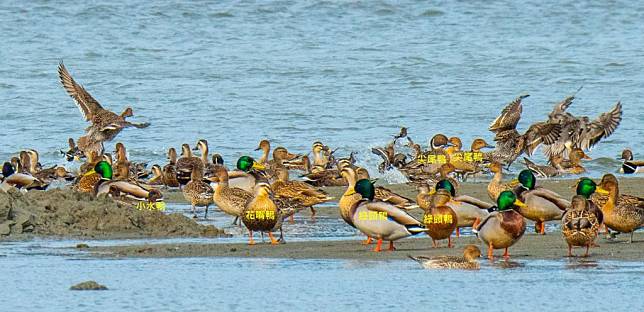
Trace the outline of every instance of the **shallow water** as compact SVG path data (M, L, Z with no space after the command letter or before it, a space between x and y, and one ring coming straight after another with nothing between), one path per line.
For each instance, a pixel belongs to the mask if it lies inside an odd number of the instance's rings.
M0 5L0 42L4 43L0 53L0 122L4 136L0 143L0 159L6 159L24 147L40 149L45 164L63 162L58 150L66 147L66 138L80 136L86 126L74 104L59 85L56 69L58 62L63 59L74 77L107 107L119 112L127 105L133 105L137 120L153 122L146 130L127 129L117 138L128 146L131 159L164 163L166 148L207 138L213 151L222 154L229 164L237 157L252 150L260 139L268 138L297 152L307 152L316 139L338 148L341 156L357 149L360 162L373 170L378 160L368 152L371 146L384 144L404 124L416 141L426 143L430 135L439 132L463 137L466 145L475 137L493 138L486 128L503 106L521 93L530 93L519 128L524 129L532 122L545 119L553 104L583 86L571 111L593 117L611 108L618 99L624 103L624 119L616 133L591 153L593 176L619 165L613 160L624 147L637 148L644 143L642 92L644 84L643 4L630 1L613 1L589 4L572 1L537 1L519 4L513 2L331 1L306 1L245 2L157 1L142 4L57 1L3 1ZM398 183L401 176L391 173L385 180Z
M121 311L210 311L214 310L242 311L262 309L276 311L308 310L315 311L345 311L423 309L442 311L464 310L477 311L492 309L496 311L526 310L537 307L542 310L605 311L609 302L611 311L633 311L644 304L640 294L644 283L644 264L640 262L592 261L569 260L553 261L538 260L511 262L482 263L481 272L423 270L413 261L298 260L274 259L200 258L111 260L86 258L77 252L48 247L46 242L38 242L5 244L0 257L0 274L3 286L0 304L4 310L38 310L57 311L80 310ZM78 292L67 290L72 285L92 278L110 289L100 292Z

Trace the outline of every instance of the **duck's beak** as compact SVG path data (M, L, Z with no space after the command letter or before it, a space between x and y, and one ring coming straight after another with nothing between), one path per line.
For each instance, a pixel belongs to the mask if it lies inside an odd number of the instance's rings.
M192 148L193 151L197 151L198 150L198 146L196 146Z
M259 146L255 149L253 150L257 151L261 149L261 147Z
M351 190L346 191L344 195L346 196L350 196L354 194L356 194L355 190L351 189Z
M86 176L90 175L94 173L96 173L94 169L92 169L90 170L83 175Z
M265 170L266 168L265 166L256 162L253 162L252 168L256 170Z
M518 179L512 179L514 180L510 181L509 185L512 187L518 186L520 183Z
M596 191L598 194L605 195L609 195L610 193L609 191L599 186L596 187Z
M518 199L517 198L514 202L514 205L518 207L526 207L526 204L521 201Z
M592 160L593 159L589 156L585 154L584 153L584 157L582 159L588 160Z
M491 149L495 148L495 146L487 144L487 145L484 146L484 148L493 148Z
M429 195L432 195L436 193L436 192L435 188L431 188L429 192Z

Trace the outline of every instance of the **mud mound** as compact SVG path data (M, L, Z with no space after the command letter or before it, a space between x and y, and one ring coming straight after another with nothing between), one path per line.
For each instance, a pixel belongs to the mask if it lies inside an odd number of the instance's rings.
M49 191L34 191L24 194L13 190L8 193L0 192L0 236L15 235L26 233L32 233L36 235L49 236L108 238L159 237L181 237L218 236L224 233L213 226L200 225L191 219L177 213L167 215L159 211L138 210L131 206L119 204L108 198L94 198L90 195L67 190L56 189Z

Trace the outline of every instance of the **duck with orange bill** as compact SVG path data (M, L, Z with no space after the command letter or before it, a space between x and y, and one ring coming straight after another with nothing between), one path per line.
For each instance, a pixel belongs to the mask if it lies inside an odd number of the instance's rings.
M352 222L356 228L369 237L377 239L377 245L373 251L380 252L383 241L389 241L389 251L395 250L394 241L417 234L429 231L424 225L406 212L406 211L388 203L374 200L375 194L375 189L370 180L363 179L356 182L354 188L354 192L359 194L362 198L351 207L350 213Z
M502 257L509 258L508 248L515 244L521 238L525 232L526 224L524 217L516 211L519 207L525 207L524 203L517 199L516 195L511 191L502 191L498 197L496 211L491 212L486 218L476 221L473 227L473 231L478 237L488 248L488 258L493 261L494 255L494 249L506 249Z

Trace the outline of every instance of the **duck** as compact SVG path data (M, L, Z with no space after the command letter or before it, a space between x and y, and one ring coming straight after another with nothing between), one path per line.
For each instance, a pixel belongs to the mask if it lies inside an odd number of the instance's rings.
M521 135L516 128L521 117L522 111L522 101L530 95L526 94L518 97L507 105L490 126L488 130L495 134L495 138L496 146L494 150L486 154L485 157L489 162L496 162L509 167L521 154L525 153L529 156L538 148L540 144L552 144L559 139L562 128L560 124L549 121L534 123Z
M280 197L290 198L295 200L305 207L309 207L311 211L311 220L315 219L316 212L313 206L333 199L334 198L328 196L328 194L309 185L303 182L297 181L290 181L288 170L284 168L276 168L277 180L271 184L271 188L275 196Z
M163 178L164 178L162 170L160 166L156 164L155 163L152 167L152 171L153 177L148 180L148 184L153 185L164 185L164 183Z
M611 136L621 123L622 117L622 104L618 101L612 109L601 114L593 120L586 116L577 117L571 114L567 110L573 102L575 95L567 97L556 105L548 116L548 123L555 124L561 128L560 134L556 140L544 144L543 152L547 159L563 158L570 150L566 145L584 150L588 150L605 138Z
M595 215L597 219L600 226L603 225L603 213L601 209L591 200L595 193L597 188L597 184L591 179L587 177L581 177L574 186L576 189L576 195L579 195L590 201L587 203L589 212ZM593 245L597 245L593 243Z
M260 182L255 186L252 199L246 203L242 212L241 219L243 223L249 231L249 245L254 245L256 244L253 238L253 232L267 233L273 246L279 244L278 240L273 236L271 232L276 226L280 226L279 224L283 219L280 210L272 198L272 192L269 183Z
M107 162L101 160L96 163L93 168L88 171L82 175L79 179L77 184L75 185L75 189L80 192L94 194L96 193L96 188L103 182L112 180L113 176L113 169L111 165Z
M480 270L480 264L477 259L481 257L481 250L475 245L468 245L464 248L463 257L445 256L432 257L420 256L415 257L410 255L409 257L421 264L424 269L450 269L473 270Z
M355 203L359 202L362 198L362 196L356 192L354 188L357 181L355 172L352 167L347 166L341 169L341 176L348 181L347 188L341 197L338 203L339 214L344 221L351 226L355 228L352 218L352 212L351 210ZM369 243L372 241L368 238Z
M301 176L304 182L313 186L321 187L326 186L347 186L347 180L340 175L340 169L327 169L322 166L317 165L312 168L310 173Z
M217 167L213 173L214 179L210 181L217 183L214 188L213 200L217 207L225 213L234 217L233 225L237 223L238 218L242 216L242 213L247 202L253 198L253 193L247 191L239 188L229 186L229 180L228 171L223 167Z
M477 219L484 219L489 213L489 211L494 205L470 196L461 194L457 196L456 193L456 188L452 182L446 179L445 179L438 182L434 187L435 192L441 189L444 189L450 193L451 199L446 205L452 209L456 214L457 218L456 237L460 237L460 228L467 227L472 227Z
M619 183L616 177L612 174L605 174L596 189L596 194L590 198L602 210L604 223L608 228L623 233L631 233L629 243L633 242L633 234L635 230L644 226L644 198L637 197L632 195L624 194L620 194L619 189Z
M391 204L379 201L374 201L375 193L375 189L372 183L367 179L357 180L353 191L363 197L357 202L352 205L350 213L352 222L356 228L369 237L377 239L377 243L373 251L378 252L382 251L382 246L383 240L389 241L389 251L395 251L394 241L407 237L429 231L422 223L410 215L404 210L398 208Z
M644 161L634 160L633 152L629 149L624 149L622 153L620 158L623 162L619 172L624 174L644 173Z
M328 165L330 162L330 157L329 148L318 141L317 141L313 143L312 147L312 151L313 165L316 166L321 166L321 167L326 169Z
M259 142L259 143L255 151L259 151L260 150L262 151L262 155L257 161L260 165L268 166L269 156L271 148L270 142L268 140L264 139Z
M311 163L308 155L303 155L298 159L286 161L283 162L284 167L285 167L290 170L295 170L302 171L306 173L310 173L311 169Z
M71 162L75 160L80 161L81 158L85 158L85 156L76 145L74 139L72 138L68 138L68 145L69 147L67 151L60 150L61 155L65 155L65 159L69 162Z
M375 198L380 201L387 202L399 208L408 210L418 208L418 205L411 199L398 194L387 188L382 186L375 186ZM371 180L368 172L365 168L357 167L355 171L358 180L362 179L366 179Z
M439 189L432 197L430 207L423 217L423 221L430 237L432 238L432 247L435 248L439 247L438 240L448 239L448 248L452 248L451 235L457 227L458 221L458 217L452 208L447 205L451 198L450 192L444 189Z
M569 160L564 160L559 163L560 169L563 173L568 174L581 174L586 172L586 170L582 164L582 160L592 160L592 158L585 153L582 149L578 148L573 148L569 154Z
M487 190L489 198L495 202L498 196L502 191L509 190L513 188L518 185L518 181L513 180L508 183L502 183L503 175L503 169L500 163L496 162L492 162L489 166L490 171L494 174L492 180L488 183Z
M422 184L417 186L418 193L416 196L416 202L420 209L421 208L424 212L428 211L431 204L431 199L434 192L430 187L428 184Z
M213 200L214 191L209 184L203 181L203 168L199 166L193 166L190 181L183 187L182 192L186 200L191 203L192 208L193 218L196 218L196 206L201 207L205 206L204 220L207 218L208 209ZM200 159L199 162L201 164Z
M543 187L537 186L537 179L531 170L525 169L520 172L518 178L519 185L514 188L514 192L517 196L519 200L526 205L521 207L516 210L526 218L535 222L535 231L541 235L545 235L545 222L555 220L560 220L565 210L570 206L570 202L566 200L556 193Z
M152 204L163 202L163 196L160 191L152 187L146 188L132 180L125 178L120 179L113 179L100 183L95 187L94 192L97 197L103 195L108 196L117 201L127 204L136 204L146 202ZM118 168L121 177L125 177L129 171L128 165L123 165Z
M125 180L129 179L130 175L130 170L119 170L120 167L125 167L130 168L130 163L127 157L126 147L120 142L118 142L115 147L116 151L116 162L113 166L115 174L114 178L120 180Z
M475 139L472 143L469 152L464 152L460 151L461 145L460 139L456 137L450 139L451 143L458 147L458 151L451 152L448 147L449 162L455 167L455 171L462 177L463 181L467 180L468 176L473 176L480 172L483 158L483 154L482 149L493 148L495 147L487 143L484 139L480 138Z
M245 155L240 157L239 157L236 163L236 170L228 171L229 181L229 186L239 188L253 193L255 187L258 182L265 180L262 172L267 168L249 156Z
M194 156L188 144L182 144L182 148L181 157L177 159L175 166L177 173L177 179L181 185L186 185L190 181L192 172L195 167L202 173L204 172L204 165L201 158Z
M86 130L88 140L100 143L113 140L123 129L128 127L145 128L149 126L149 123L135 123L127 121L126 118L133 116L133 111L131 107L128 107L119 115L102 107L83 87L74 80L64 65L61 61L58 67L58 71L61 84L70 97L73 99L85 120L92 124ZM79 142L79 148L81 148L81 142Z
M526 205L520 201L512 191L502 191L497 200L497 209L491 213L485 218L476 221L473 227L473 231L483 243L488 246L488 251L487 255L490 260L494 260L493 249L505 249L503 256L506 260L509 256L508 248L515 244L521 238L525 232L526 224L524 217L515 210Z
M169 163L163 167L163 182L166 187L180 187L180 184L177 178L176 161L177 163L177 151L173 148L169 148L168 153L168 157Z
M6 161L3 165L2 172L3 180L1 189L7 190L13 187L17 189L31 190L32 189L43 189L47 186L40 180L27 173L16 172L16 170L12 164Z
M562 218L561 223L562 234L568 246L568 257L572 257L572 246L586 246L586 251L584 257L588 257L588 252L596 237L600 226L600 222L595 214L590 211L589 200L581 195L576 195L572 197L570 208L566 210Z

